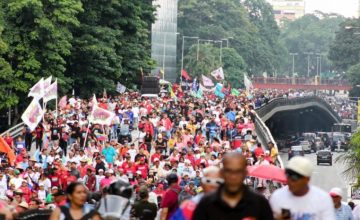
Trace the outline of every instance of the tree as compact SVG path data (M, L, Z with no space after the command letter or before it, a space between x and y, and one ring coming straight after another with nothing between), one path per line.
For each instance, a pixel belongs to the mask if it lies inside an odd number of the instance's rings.
M360 88L357 86L360 85L360 63L353 66L351 66L347 72L347 77L348 81L353 85L352 91L351 89L349 95L351 97L359 97L360 95Z
M189 71L190 75L199 79L201 79L201 75L204 75L210 77L210 73L221 66L223 66L224 73L225 77L225 81L229 82L233 88L239 88L243 86L243 75L246 69L245 63L242 57L237 53L235 49L231 48L224 48L222 51L222 59L223 63L220 63L220 49L212 44L206 43L208 44L200 44L199 49L199 55L197 60L197 45L192 46L188 54L184 57L185 69Z
M310 14L304 16L292 22L287 22L281 34L281 41L289 53L298 53L298 56L295 57L296 61L295 70L298 74L298 75L307 76L308 60L307 52L313 53L310 57L310 71L312 76L316 75L317 67L317 54L322 54L322 73L333 71L330 62L326 56L329 51L329 46L335 37L335 33L338 29L339 24L344 21L344 17L339 15L318 13L318 15ZM285 54L284 60L281 71L289 74L292 70L292 58L289 54Z
M246 71L255 75L259 75L265 72L273 73L277 66L274 61L278 55L274 54L274 50L269 46L272 39L275 43L277 34L275 30L271 33L274 22L270 20L274 18L272 12L265 1L261 0L256 1L259 4L252 4L248 1L247 9L239 0L185 0L179 2L178 29L183 35L192 36L197 36L203 39L219 40L225 38L229 38L230 47L234 48L237 52L244 60L246 64ZM254 15L255 11L267 16L261 17ZM262 38L260 32L264 30L267 31ZM270 41L267 40L269 36L273 37ZM269 28L266 27L271 24Z
M360 35L356 34L358 31L357 27L360 27L360 19L348 19L341 24L339 30L336 34L335 41L330 45L329 59L331 60L334 67L336 71L341 73L347 71L349 67L350 67L360 62L360 46L359 42L360 38Z
M74 36L72 53L68 61L68 67L66 75L73 78L77 83L73 85L76 90L76 94L89 97L93 93L101 93L105 87L108 90L115 90L116 81L120 81L124 84L129 86L140 79L140 68L149 71L154 64L150 57L150 45L149 35L150 25L154 20L154 9L149 1L133 0L134 1L118 0L111 1L93 0L82 0L84 12L79 15L80 26L73 29ZM93 90L88 90L89 86Z
M348 151L337 158L336 160L339 161L343 162L346 166L346 168L344 172L343 172L346 177L350 179L351 179L355 178L357 182L356 181L356 186L360 188L360 133L359 131L353 134L349 144L350 144L350 147Z
M70 79L64 77L65 65L65 57L70 54L72 35L68 27L79 25L76 15L83 9L80 0L66 0L56 1L34 0L4 0L0 2L0 13L4 26L3 39L8 47L2 56L4 60L3 65L10 64L10 67L5 68L9 74L11 68L13 71L10 87L12 100L16 103L18 99L20 105L15 107L24 108L28 102L25 98L30 87L42 77L52 75L59 78L59 84L64 87ZM6 77L5 73L2 77Z

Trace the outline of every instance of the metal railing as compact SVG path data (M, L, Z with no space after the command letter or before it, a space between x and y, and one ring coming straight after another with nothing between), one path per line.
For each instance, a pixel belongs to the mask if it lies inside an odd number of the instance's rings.
M15 139L19 136L20 136L23 129L25 125L23 122L21 123L20 123L10 128L4 132L0 134L3 138L7 133L9 133L11 137Z

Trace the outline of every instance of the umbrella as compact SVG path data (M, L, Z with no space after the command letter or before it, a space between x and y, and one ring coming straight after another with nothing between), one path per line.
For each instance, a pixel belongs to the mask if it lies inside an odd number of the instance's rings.
M248 169L248 176L266 179L269 180L278 181L276 182L286 183L287 181L287 179L284 170L279 167L272 165L257 165L253 166L249 166Z

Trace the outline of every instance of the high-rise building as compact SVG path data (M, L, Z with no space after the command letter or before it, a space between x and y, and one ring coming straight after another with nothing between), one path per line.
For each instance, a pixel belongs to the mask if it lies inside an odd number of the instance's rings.
M282 20L284 19L291 20L291 21L299 18L305 15L305 0L268 0L268 2L272 5L276 21L277 21L278 25L282 26Z
M177 20L178 0L154 0L153 5L157 6L156 19L155 23L152 26L151 52L151 56L157 63L156 69L152 70L152 74L155 75L159 73L163 68L164 72L164 78L171 82L175 82L177 77L176 66L177 29ZM162 77L162 74L159 75Z

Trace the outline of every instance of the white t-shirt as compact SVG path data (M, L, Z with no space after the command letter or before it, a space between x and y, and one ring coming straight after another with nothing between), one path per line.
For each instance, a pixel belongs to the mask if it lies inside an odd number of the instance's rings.
M310 220L335 220L335 211L333 203L328 193L314 186L310 186L310 190L306 195L298 197L293 195L286 186L275 191L272 195L270 199L270 204L275 215L281 215L282 209L286 209L290 210L292 220L301 220L305 219Z

